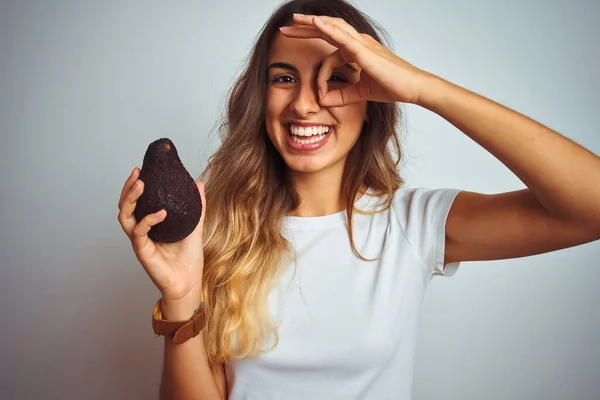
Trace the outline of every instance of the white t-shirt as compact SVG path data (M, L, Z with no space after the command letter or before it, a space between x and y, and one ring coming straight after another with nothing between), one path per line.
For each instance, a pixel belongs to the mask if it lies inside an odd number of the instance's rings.
M271 311L279 324L280 341L276 348L255 360L235 359L226 368L230 400L295 400L410 399L413 374L413 361L420 311L427 284L434 275L453 275L460 263L444 264L445 222L451 205L459 191L451 189L401 188L395 193L391 209L375 215L355 214L354 233L355 245L362 256L369 259L381 256L378 261L362 261L352 250L347 229L345 211L321 217L285 217L284 233L297 251L297 269L295 277L293 264L287 265L280 281L269 296ZM357 208L365 210L381 209L381 199L364 194L356 203Z

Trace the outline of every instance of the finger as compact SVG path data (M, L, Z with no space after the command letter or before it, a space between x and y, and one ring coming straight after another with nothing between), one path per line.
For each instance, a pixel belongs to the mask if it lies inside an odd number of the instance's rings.
M320 30L313 26L297 25L289 26L279 27L280 30L285 36L297 38L323 38L323 35Z
M302 25L315 26L316 21L315 17L326 23L333 25L342 30L346 32L356 39L361 41L361 34L351 25L347 23L344 19L321 15L317 16L315 15L310 15L294 14L293 20L294 22Z
M327 34L321 30L313 26L303 26L295 25L293 26L285 26L279 28L282 34L287 37L296 38L318 38L324 40L333 46L337 48L341 47L339 43L338 43Z
M133 248L140 258L149 258L151 254L155 251L155 247L153 241L147 236L152 227L163 221L166 217L167 213L165 209L162 209L155 213L146 216L137 224L133 230L132 240Z
M144 182L138 179L126 194L119 206L120 210L118 217L118 219L123 229L128 236L132 239L133 231L137 224L137 221L134 215L135 208L137 204L137 201L143 192L144 188Z
M357 57L363 48L363 47L358 38L354 37L351 33L337 25L326 21L318 17L314 17L314 24L325 36L325 40L331 43L338 48L342 48L348 51L352 56Z
M201 181L197 181L196 184L198 188L200 194L202 205L202 210L201 217L199 223L195 229L195 231L198 231L202 238L205 217L206 215L207 207L204 188L204 183Z
M326 40L326 36L317 28L311 24L309 25L294 25L284 26L279 28L282 33L286 36L296 38L320 38ZM362 41L362 35L356 38L357 40ZM329 43L335 46L337 45L333 41L329 41Z
M324 59L318 73L317 82L319 97L321 99L325 97L329 89L328 84L329 79L332 77L334 70L339 68L344 70L343 73L344 78L350 83L355 84L360 80L360 68L355 63L347 62L344 57L341 51L337 50Z
M325 41L333 46L338 47L339 45L335 43L335 41L330 38L325 34L318 29L314 27L310 26L286 26L279 28L282 34L287 37L294 38L317 38L321 39Z
M298 22L305 25L307 17L309 17L311 25L315 27L326 36L323 38L335 47L347 49L352 55L356 56L361 49L363 38L354 28L342 19L325 16L304 16Z
M135 167L123 186L118 204L120 209L121 203L122 203L124 198L139 177L140 171L137 167Z
M358 85L354 84L343 88L329 91L326 96L319 100L319 104L325 107L334 107L341 106L354 103L365 100L358 90Z
M360 37L357 38L352 36L353 35L334 24L328 24L324 23L323 25L316 24L312 26L314 29L310 29L311 26L290 26L281 27L280 30L284 36L298 38L320 38L326 41L330 44L338 48L345 48L354 58L361 49ZM316 21L320 20L315 17Z

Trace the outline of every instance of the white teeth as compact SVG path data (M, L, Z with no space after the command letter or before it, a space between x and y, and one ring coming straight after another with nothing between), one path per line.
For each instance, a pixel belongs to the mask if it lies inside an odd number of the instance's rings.
M320 135L316 137L314 137L310 139L300 139L295 135L293 135L292 138L293 141L299 144L312 144L320 141L324 139L326 135Z
M292 140L296 143L301 144L313 144L323 140L327 135L330 130L330 126L317 126L305 127L295 126L290 124L289 128L291 135ZM302 139L299 137L303 137Z
M290 125L290 130L293 135L298 136L311 136L320 135L328 132L331 129L327 126L302 127Z

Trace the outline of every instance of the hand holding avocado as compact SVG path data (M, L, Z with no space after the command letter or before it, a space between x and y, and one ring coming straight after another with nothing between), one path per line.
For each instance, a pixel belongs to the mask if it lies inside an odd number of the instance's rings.
M161 293L165 302L176 302L190 296L199 297L202 279L203 263L202 231L204 222L202 207L205 203L203 183L194 181L182 164L173 143L167 139L159 139L149 145L141 171L135 168L123 187L119 202L119 214L118 219L123 229L131 241L133 249L138 259Z

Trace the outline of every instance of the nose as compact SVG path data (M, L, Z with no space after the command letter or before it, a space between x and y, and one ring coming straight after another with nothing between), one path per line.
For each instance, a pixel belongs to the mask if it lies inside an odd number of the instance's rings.
M299 85L294 95L294 98L290 104L291 110L300 117L303 118L318 112L320 110L320 106L318 102L318 91L316 82L312 83L313 84L306 82Z

